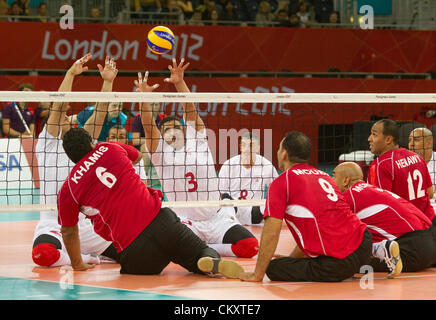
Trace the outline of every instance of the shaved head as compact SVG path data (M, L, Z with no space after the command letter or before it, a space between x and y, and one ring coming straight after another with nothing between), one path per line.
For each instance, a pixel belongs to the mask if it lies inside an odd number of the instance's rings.
M422 157L427 164L430 160L433 152L433 137L432 133L429 129L422 127L424 128L417 128L410 132L409 139L408 148Z
M357 164L353 162L345 162L338 165L333 171L333 178L341 191L343 192L347 190L354 185L357 181L363 181L363 173L361 167Z

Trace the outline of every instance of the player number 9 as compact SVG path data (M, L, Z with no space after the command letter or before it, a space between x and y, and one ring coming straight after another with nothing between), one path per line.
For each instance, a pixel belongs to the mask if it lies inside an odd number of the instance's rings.
M327 198L335 202L338 200L338 197L332 185L327 181L321 178L319 178L318 181L322 188L327 194Z

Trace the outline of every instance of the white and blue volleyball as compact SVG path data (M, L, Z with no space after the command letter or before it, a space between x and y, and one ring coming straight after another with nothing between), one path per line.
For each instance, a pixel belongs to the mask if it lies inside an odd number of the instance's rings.
M158 54L163 54L169 52L173 48L175 41L175 37L172 31L168 28L164 26L156 26L150 30L147 36L147 44L151 52Z

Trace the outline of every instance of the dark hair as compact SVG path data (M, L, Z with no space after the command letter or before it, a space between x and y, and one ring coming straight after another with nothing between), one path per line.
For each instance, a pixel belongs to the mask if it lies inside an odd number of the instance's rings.
M72 128L64 134L63 141L63 147L67 155L72 162L77 163L92 150L91 144L92 138L86 130L82 128Z
M121 125L117 125L119 124L112 126L109 130L115 129L117 130L121 130L123 129L127 131L126 128Z
M167 122L172 121L174 120L180 122L183 126L183 123L181 119L176 116L166 116L162 118L157 125L159 130L160 130L163 124Z
M376 122L378 123L382 123L383 125L383 129L382 131L383 135L387 136L391 136L393 137L393 141L395 145L399 143L399 138L400 134L399 133L399 127L397 123L393 120L389 119L383 119Z
M296 163L307 163L310 158L312 146L311 141L305 134L301 132L294 131L286 134L284 139L282 143L282 147L287 153L290 161Z
M26 88L31 89L33 92L34 88L33 85L29 83L23 83L19 86L18 90L21 91L22 91Z

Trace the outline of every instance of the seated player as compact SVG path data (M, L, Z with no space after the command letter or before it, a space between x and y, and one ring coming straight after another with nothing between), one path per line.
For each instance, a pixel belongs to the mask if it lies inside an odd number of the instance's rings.
M258 136L249 133L241 137L240 148L240 155L235 156L225 162L222 166L219 172L219 188L222 199L240 200L257 199L263 199L264 195L265 189L278 175L277 171L269 160L258 154L260 150L260 142ZM249 225L262 223L265 206L242 207L237 207L236 218L244 225Z
M84 262L80 254L81 242L79 238L77 224L81 212L93 221L95 232L114 245L120 258L121 274L159 274L171 262L179 264L190 272L220 274L229 278L238 278L244 269L234 261L221 260L219 254L198 237L168 208L161 208L161 200L163 196L160 190L155 190L147 187L136 173L132 165L138 163L142 157L140 152L132 146L114 142L104 142L94 145L88 132L82 128L72 128L64 135L63 146L69 158L76 164L65 181L59 193L58 208L63 239L74 270L86 270L94 266Z
M74 165L67 157L61 143L64 135L72 126L65 113L69 107L67 103L53 103L46 123L42 131L39 135L36 147L36 154L40 179L40 204L56 204L58 192ZM58 222L58 215L56 211L43 211L40 215L40 220L37 225L34 233L33 242L32 259L37 265L54 267L71 264L61 237L61 227ZM88 263L99 263L102 257L109 258L116 261L117 257L115 249L110 242L105 240L96 234L89 219L82 217L79 222L79 234L82 244L81 249L82 259ZM71 91L74 78L89 68L84 65L90 60L92 55L88 54L73 64L66 74L59 88L58 92L66 92ZM102 91L110 91L117 72L113 60L106 59L105 68L99 65L100 73L104 81ZM94 128L89 125L90 130Z
M411 151L398 146L399 136L399 129L395 121L388 119L383 119L376 122L371 129L371 133L368 139L370 146L370 151L378 157L371 162L368 172L368 183L392 192L409 201L427 216L432 222L435 217L435 211L431 205L430 200L434 195L432 183L426 163L419 155Z
M146 141L144 145L159 177L164 193L169 201L191 201L220 200L220 194L218 188L218 179L212 154L209 148L206 133L206 128L193 103L186 103L182 104L184 111L184 122L174 116L165 116L156 127L150 104L143 102L140 106L142 123L144 127ZM233 256L250 258L256 255L258 250L258 241L253 234L241 225L236 219L234 209L230 207L220 208L177 208L173 211L204 241L223 256ZM178 66L173 58L173 65L168 67L171 73L170 78L165 78L166 82L174 84L178 92L190 92L183 78L184 72L190 63L184 64L184 58ZM141 73L135 83L138 92L149 92L154 90L157 85L151 87L147 85L148 72L143 80Z
M355 162L346 162L337 166L333 172L333 177L348 204L359 219L367 225L372 235L373 247L373 258L370 263L376 272L388 272L391 278L397 276L401 271L410 272L420 271L436 263L436 242L430 230L431 222L426 215L408 201L389 191L378 188L363 181L363 174L361 169Z
M429 129L425 128L416 128L410 133L409 137L409 141L408 148L422 157L426 164L432 181L433 187L433 191L436 191L436 152L433 151L434 138L432 133ZM430 197L430 202L433 207L433 209L436 208L436 200ZM433 226L436 231L436 217L433 220Z
M116 125L109 130L109 133L107 141L110 142L116 142L126 144L128 144L127 134L127 130L123 127L118 125ZM147 185L148 181L147 182L147 177L142 159L139 163L134 166L136 173L140 176L142 181Z
M279 169L285 171L272 182L268 190L264 215L265 219L257 261L254 272L248 272L241 275L241 280L250 281L263 281L265 273L271 281L309 281L326 282L341 281L351 277L360 270L361 266L369 262L372 248L371 235L366 226L351 211L340 192L335 183L328 174L313 167L308 164L311 152L311 140L301 132L289 132L282 140L277 154L279 165ZM274 255L281 232L283 219L291 232L297 244L290 256L272 259Z

